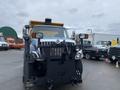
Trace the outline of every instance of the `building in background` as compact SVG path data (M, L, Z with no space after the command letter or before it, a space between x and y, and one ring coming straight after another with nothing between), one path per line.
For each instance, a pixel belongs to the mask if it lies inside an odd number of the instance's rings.
M2 27L1 26L0 31L3 35L5 39L9 45L9 49L10 48L20 49L24 47L24 44L23 39L19 38L16 31L12 28L8 26L4 26L6 27Z
M11 37L15 39L19 38L18 37L16 32L13 28L8 26L5 26L0 28L0 32L4 34L2 35L6 38L5 39L8 37Z

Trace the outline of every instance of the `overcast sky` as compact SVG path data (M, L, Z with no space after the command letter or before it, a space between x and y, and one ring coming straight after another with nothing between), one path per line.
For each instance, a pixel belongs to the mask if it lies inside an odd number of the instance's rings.
M57 22L61 22L65 23L65 26L74 27L80 28L80 30L87 30L87 28L92 28L94 33L95 32L112 33L119 34L120 32L120 0L0 0L0 26L10 26L14 28L21 37L21 35L22 29L25 24L28 24L29 20L44 20L45 17L52 18L53 18L53 20Z

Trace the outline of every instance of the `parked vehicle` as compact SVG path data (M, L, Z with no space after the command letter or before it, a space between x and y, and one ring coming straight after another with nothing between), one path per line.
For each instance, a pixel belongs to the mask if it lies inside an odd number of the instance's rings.
M19 49L24 48L24 44L22 39L16 39L15 41L15 39L11 37L7 37L7 39L6 40L9 45L10 48L13 49Z
M102 60L107 58L108 54L107 51L108 53L108 48L110 47L111 43L110 41L96 41L96 44L94 43L96 39L97 38L93 39L95 38L93 37L88 34L86 34L88 38L84 39L83 40L83 53L85 58L88 59L94 59L101 60L102 58ZM95 36L97 36L96 33ZM77 38L77 35L76 36Z
M107 54L108 50L103 48L95 47L97 46L91 46L93 47L85 48L84 49L83 54L84 52L84 57L89 60L90 59L97 59L98 60L107 58L108 54L108 52Z
M14 48L15 44L15 39L10 37L6 39L7 43L9 44L9 48Z
M3 35L2 34L1 32L0 35L0 49L3 50L8 50L9 49L9 45L8 44L5 40Z
M97 60L106 59L108 55L108 50L110 45L109 45L109 41L104 41L104 42L102 41L97 42L97 45L92 45L92 43L90 43L90 41L87 41L85 40L84 49L83 49L84 56L86 59L97 59ZM89 43L86 43L89 42ZM86 44L87 44L87 45ZM86 47L87 46L87 47Z
M59 85L70 84L70 83L74 84L81 83L82 81L82 74L83 68L82 70L81 52L79 48L77 47L76 49L76 44L74 40L68 38L67 31L66 32L67 29L63 27L63 24L59 23L53 23L52 24L51 19L46 19L45 22L32 21L31 20L30 25L26 25L23 30L23 35L25 42L24 61L23 84L24 83L25 88L31 88L37 85L42 86L48 87L49 90L50 90L54 87L53 86Z
M109 59L111 62L112 63L116 63L118 61L120 64L120 45L112 47L110 47L108 54Z

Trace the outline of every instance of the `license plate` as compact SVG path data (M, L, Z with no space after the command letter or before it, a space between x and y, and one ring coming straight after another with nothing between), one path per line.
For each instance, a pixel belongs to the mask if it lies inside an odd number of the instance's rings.
M6 47L6 45L3 45L3 47Z

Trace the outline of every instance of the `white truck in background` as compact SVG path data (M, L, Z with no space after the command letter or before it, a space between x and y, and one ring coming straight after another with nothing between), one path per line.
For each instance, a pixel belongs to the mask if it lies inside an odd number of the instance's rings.
M7 42L6 42L2 33L0 33L0 50L8 50L9 48L9 46Z
M118 44L120 37L120 35L112 34L96 33L91 33L90 35L89 33L89 38L87 40L91 41L92 45L104 45L108 44L108 41L111 42L111 46L116 46Z

